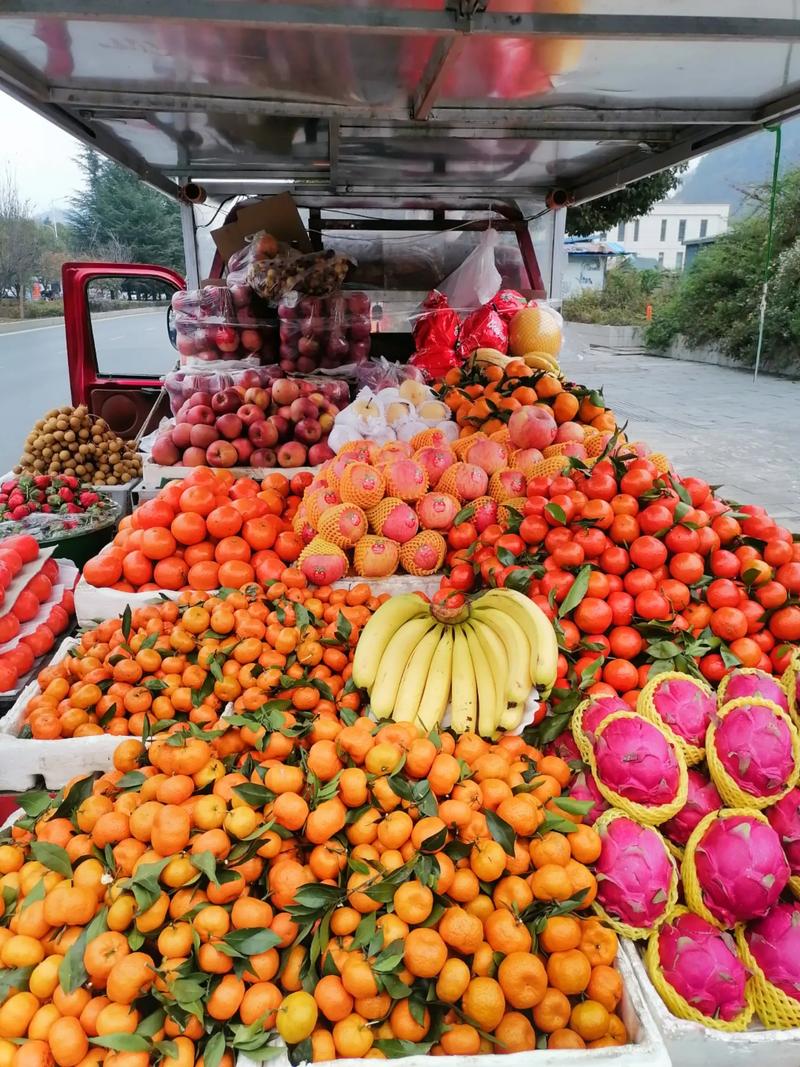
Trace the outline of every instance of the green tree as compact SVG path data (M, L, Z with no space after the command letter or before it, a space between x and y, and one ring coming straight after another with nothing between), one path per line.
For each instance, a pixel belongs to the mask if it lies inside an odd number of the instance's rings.
M85 188L72 199L69 220L74 251L101 259L157 264L181 271L185 270L179 207L176 203L147 185L126 168L106 159L89 149L82 149L77 160L85 178Z
M47 243L46 229L32 217L31 204L21 198L14 175L8 170L4 175L0 175L0 298L9 290L13 291L19 302L19 318L25 318L25 289L39 273Z
M753 212L699 253L669 301L655 316L648 333L648 343L659 348L667 347L679 334L692 346L714 345L732 358L745 363L753 363L757 340L768 226L769 190L761 185L747 195ZM800 314L798 310L797 293L800 282L800 169L786 174L778 186L765 330L765 359L780 362L781 357L796 357L800 351Z
M566 233L575 236L586 236L600 232L608 232L615 226L647 215L654 204L662 200L679 186L685 165L662 171L632 184L618 191L568 210L566 221Z

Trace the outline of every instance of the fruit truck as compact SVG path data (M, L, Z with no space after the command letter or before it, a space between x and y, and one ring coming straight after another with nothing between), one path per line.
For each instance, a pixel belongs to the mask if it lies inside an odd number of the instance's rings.
M161 267L115 263L70 263L63 272L72 403L85 403L125 436L135 436L159 394L159 379L176 361L165 329L142 331L128 347L117 345L91 307L91 293L133 290L167 306L171 292L220 275L226 264L210 234L219 224L234 225L242 210L286 189L292 192L313 247L344 250L359 262L353 280L373 301L372 330L383 335L373 351L395 357L409 351L407 311L472 249L490 222L499 235L497 260L503 282L558 303L565 208L614 192L637 180L793 115L800 107L800 76L792 59L800 18L788 0L765 0L754 17L752 5L736 0L725 5L677 0L655 6L620 0L289 0L172 0L0 0L0 87L86 144L133 170L143 180L180 203L187 277Z

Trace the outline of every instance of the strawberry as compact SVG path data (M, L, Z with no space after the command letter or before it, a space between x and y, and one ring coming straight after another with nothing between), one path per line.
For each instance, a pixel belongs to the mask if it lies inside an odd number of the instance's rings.
M30 514L30 509L27 505L21 504L12 509L11 516L14 521L18 521L26 517Z
M17 490L10 494L8 501L8 506L12 509L24 504L25 499L22 493Z
M59 490L59 497L64 501L69 502L73 501L74 495L70 487L65 487Z

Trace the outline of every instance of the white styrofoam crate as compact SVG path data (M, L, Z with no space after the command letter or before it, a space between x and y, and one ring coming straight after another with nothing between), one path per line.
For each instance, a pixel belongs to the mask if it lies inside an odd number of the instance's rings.
M187 478L195 471L195 467L178 465L170 466L158 465L148 458L144 458L142 472L142 489L161 488L162 483L168 481ZM296 474L306 472L315 474L320 470L319 466L302 466L287 468L278 467L258 468L243 466L236 466L228 468L217 468L228 470L237 477L249 477L260 481L272 474L281 474L290 479Z
M137 477L132 479L128 482L120 485L100 485L91 487L96 491L105 494L117 504L120 510L120 518L130 513L132 506L132 500L131 493L139 484L141 479Z
M650 980L645 964L634 943L621 940L623 957L629 965L665 1044L674 1067L786 1067L797 1067L800 1062L800 1028L781 1030L765 1030L756 1019L748 1030L738 1033L725 1033L689 1020L678 1019L670 1012Z
M470 1067L574 1067L685 1067L683 1061L675 1060L672 1065L655 1023L632 972L630 963L626 956L619 955L618 966L623 982L623 997L619 1011L630 1037L630 1043L623 1046L589 1050L542 1050L505 1054L488 1054L465 1057ZM447 1062L447 1058L424 1055L395 1058L391 1062L399 1067L440 1067ZM346 1058L333 1061L324 1061L322 1067L364 1067L364 1059ZM269 1060L270 1067L291 1067L286 1051ZM259 1067L256 1063L245 1055L238 1055L236 1067ZM707 1064L703 1067L728 1067L720 1063ZM792 1067L800 1063L800 1056L796 1055Z
M113 753L125 736L106 734L86 737L45 740L18 737L24 723L27 704L40 691L35 679L22 691L14 704L0 721L0 792L21 792L35 787L40 776L48 789L59 789L77 775L110 770L113 766ZM63 641L50 662L56 663L63 659L78 642L72 637Z

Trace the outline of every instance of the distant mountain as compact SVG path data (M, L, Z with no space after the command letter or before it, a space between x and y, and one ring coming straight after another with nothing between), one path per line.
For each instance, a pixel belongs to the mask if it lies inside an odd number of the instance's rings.
M55 222L58 226L64 224L68 221L68 211L54 206L53 208L37 212L34 217L39 221L44 223L47 222L51 223Z
M702 157L699 163L686 177L681 188L672 199L677 202L690 203L730 203L733 215L738 213L743 209L744 192L747 188L771 180L774 152L774 134L763 131L716 150ZM782 132L781 173L800 165L800 118L785 123Z

